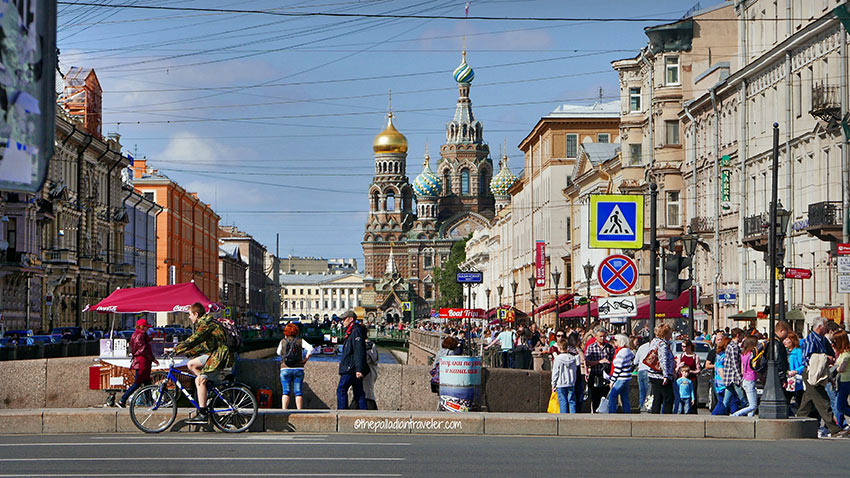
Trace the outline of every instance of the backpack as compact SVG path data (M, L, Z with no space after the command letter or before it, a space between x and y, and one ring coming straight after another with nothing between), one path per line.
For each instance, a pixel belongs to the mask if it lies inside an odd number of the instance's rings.
M759 342L755 349L751 358L750 365L753 371L759 374L764 373L767 369L767 358L765 353L766 351L766 342Z
M225 344L229 350L235 353L241 349L242 343L242 338L234 321L224 318L215 318L216 322L222 327L225 337Z
M283 356L282 360L287 367L296 367L302 364L302 351L301 340L297 338L290 340L284 339L285 345Z

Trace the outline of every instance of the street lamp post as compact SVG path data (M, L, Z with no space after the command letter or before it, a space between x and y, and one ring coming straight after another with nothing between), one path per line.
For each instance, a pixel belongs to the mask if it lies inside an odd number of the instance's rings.
M589 330L591 323L591 278L595 267L588 258L588 262L583 267L587 283L587 321L586 326Z
M512 289L513 298L512 307L516 308L516 294L518 286L518 284L515 279L512 279L510 285Z
M763 396L759 408L759 418L772 419L787 419L788 407L784 395L784 390L779 380L775 351L775 347L771 342L775 340L776 298L776 270L778 249L777 245L778 211L778 166L779 144L779 124L774 122L773 132L772 183L768 240L769 254L769 302L770 314L768 342L767 347L768 351L767 370Z
M497 288L498 299L499 309L501 309L502 305L502 296L504 288L502 285L498 285Z
M482 326L479 338L480 346L480 354L483 360L484 341L484 337L485 323L488 319L487 318L487 314L485 313L482 323ZM486 297L486 310L489 314L490 306L490 301L491 289L487 288L484 290Z
M555 299L556 317L555 324L556 328L560 328L559 307L559 293L558 289L561 272L554 268L551 274L552 278L555 288Z
M694 304L695 300L694 296L693 275L693 260L698 243L698 237L690 232L682 238L683 248L685 253L690 260L688 267L688 278L691 284L689 289L688 316L688 333L689 339L694 340L695 336Z

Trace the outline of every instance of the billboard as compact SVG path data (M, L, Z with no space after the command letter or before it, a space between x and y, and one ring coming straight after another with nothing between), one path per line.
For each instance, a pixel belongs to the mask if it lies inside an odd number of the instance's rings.
M0 190L34 194L40 190L45 180L49 161L53 154L55 127L55 75L57 58L56 49L56 2L48 0L15 0L0 2L0 34L3 40L0 44L0 96L6 100L3 105L5 109L0 116Z

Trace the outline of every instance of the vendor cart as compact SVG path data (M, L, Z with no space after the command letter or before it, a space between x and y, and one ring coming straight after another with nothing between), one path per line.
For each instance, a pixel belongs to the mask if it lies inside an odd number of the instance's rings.
M94 306L87 306L85 310L93 310L99 313L130 314L149 312L187 312L193 303L199 302L211 311L218 311L221 307L207 298L193 282L173 285L123 289L117 289L102 301ZM117 392L123 393L133 382L136 373L130 369L132 358L126 339L116 338L113 319L109 338L101 339L99 356L89 370L89 389L107 391L106 406L114 406ZM164 354L164 349L173 347L178 343L176 336L171 343L159 338L153 339L151 343L154 356L160 359ZM161 382L167 376L168 366L162 364L152 366L151 380L155 384ZM176 357L176 365L184 370L189 359L185 357ZM191 388L195 386L190 379L186 378L182 380L184 387Z

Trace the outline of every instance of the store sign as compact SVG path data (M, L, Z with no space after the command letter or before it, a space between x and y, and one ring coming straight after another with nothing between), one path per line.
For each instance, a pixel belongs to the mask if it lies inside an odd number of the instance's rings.
M850 243L838 243L837 246L837 255L850 255Z
M546 250L545 252L546 245L545 241L536 241L535 258L535 272L536 284L539 288L545 286L546 282Z
M721 172L721 205L722 209L727 210L731 208L731 170L727 169L723 169Z
M821 308L821 317L823 317L838 324L843 324L843 307L832 307L828 308Z
M455 320L476 319L482 319L486 312L482 309L447 308L440 308L440 318L443 319Z
M838 275L838 293L850 293L850 275Z

